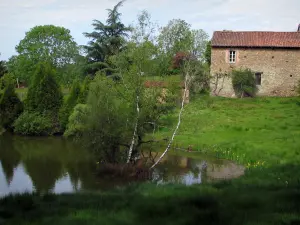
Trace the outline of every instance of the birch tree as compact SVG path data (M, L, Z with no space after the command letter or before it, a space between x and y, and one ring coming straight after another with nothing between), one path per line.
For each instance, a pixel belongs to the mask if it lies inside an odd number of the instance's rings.
M150 142L153 140L145 140L145 134L153 129L149 124L155 124L161 115L166 112L158 101L161 92L161 88L145 88L145 79L150 73L155 62L153 58L157 50L151 39L152 30L148 28L149 14L144 12L139 17L134 34L131 39L127 44L126 49L116 55L110 57L109 59L113 64L117 71L111 77L104 74L98 73L91 86L87 104L90 112L87 116L87 129L83 132L91 147L102 161L113 163L135 163L135 159L139 156L139 150L141 145L146 142Z
M156 166L169 151L180 127L187 95L190 89L192 83L197 80L202 82L206 82L206 79L199 79L199 77L203 77L207 75L203 71L202 61L208 35L201 34L203 30L195 31L191 30L189 25L182 21L177 21L177 26L174 20L171 25L169 30L165 29L164 32L168 34L166 38L162 32L160 38L166 41L165 42L166 50L170 48L173 52L183 52L185 56L181 59L180 66L180 71L184 85L184 89L183 91L177 123L165 150L155 163L149 168L152 169ZM179 32L183 32L180 35L181 39L180 44L174 39ZM172 48L169 46L175 46ZM200 36L203 37L201 40ZM170 41L170 43L167 42Z

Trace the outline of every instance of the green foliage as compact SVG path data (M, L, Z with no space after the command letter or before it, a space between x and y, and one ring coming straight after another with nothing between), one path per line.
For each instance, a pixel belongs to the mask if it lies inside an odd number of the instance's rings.
M183 20L178 19L170 20L166 27L162 28L161 32L158 37L158 42L159 46L167 55L172 56L179 52L188 52L197 58L202 60L208 38L208 34L201 30L192 30L190 24Z
M93 79L89 76L88 76L84 79L83 84L83 86L82 84L80 95L78 99L78 103L82 104L86 104L87 100L87 98L89 91L89 86L92 80Z
M53 134L53 123L52 118L48 115L41 114L36 112L31 112L25 111L25 112L21 114L14 124L14 132L18 134L30 136L38 136L49 135Z
M171 56L172 56L178 52L186 52L189 44L191 44L191 32L190 27L192 26L185 21L179 19L175 19L168 22L167 26L163 27L160 34L158 38L159 45L165 53Z
M207 93L209 92L209 88L210 74L209 66L205 64L200 63L196 61L193 66L194 67L193 72L194 75L191 82L190 87L190 97L194 97L200 94Z
M64 136L69 137L80 137L87 129L87 124L86 124L88 116L90 111L88 106L84 104L79 104L77 105L76 105L72 113L68 119L68 122L66 132L65 130Z
M59 86L54 78L55 74L55 70L47 63L41 63L37 66L37 70L35 72L33 82L31 86L29 87L26 102L26 109L30 111L37 112L42 114L46 113L50 113L52 116L57 117L60 108L62 104L62 93Z
M74 41L71 35L69 30L65 28L52 25L46 25L42 26L36 26L26 33L25 38L16 46L16 50L19 55L10 58L8 64L8 68L9 72L13 73L16 78L25 83L30 84L32 80L31 78L33 74L36 69L39 62L48 62L56 68L63 68L73 63L75 59L79 53L77 44Z
M17 78L19 79L19 81L27 85L30 84L30 83L32 79L32 75L33 75L36 68L36 63L27 58L26 56L22 55L17 55L19 56L14 56L10 57L7 63L8 71L12 74Z
M60 111L60 121L61 127L64 131L65 130L68 123L68 119L72 112L75 106L78 102L78 100L81 94L81 88L78 82L76 81L75 81L72 86L70 93L67 98L62 107Z
M1 60L0 61L0 78L4 76L8 71L7 69L6 62ZM1 56L1 52L0 54Z
M65 28L52 25L46 25L42 26L36 26L32 28L29 32L27 32L25 37L16 47L17 52L21 55L25 56L31 60L36 63L41 61L45 61L49 62L56 67L60 67L67 64L71 63L76 55L78 54L78 50L77 45L74 41L71 35L69 30Z
M241 69L239 70L233 70L232 73L232 82L233 88L237 97L241 98L244 97L255 97L256 93L258 89L257 88L255 79L254 74L250 69Z
M133 128L132 122L133 120L133 107L131 102L124 101L124 97L130 97L124 91L124 87L117 84L111 79L101 75L97 75L91 84L87 102L90 112L86 120L87 128L83 134L85 141L89 144L89 148L96 152L98 158L102 160L114 163L116 162L120 162L120 144L127 144L132 134Z
M25 101L25 111L18 119L15 123L15 132L20 134L27 135L50 135L58 131L59 127L59 120L58 118L59 110L62 104L62 93L59 86L54 78L55 74L55 70L53 69L49 63L39 63L35 72L32 84L28 90L27 97ZM31 120L33 121L31 125Z
M177 69L172 69L172 60L175 55L179 53L184 53L188 54L202 63L204 60L204 54L207 41L209 35L200 29L198 30L192 30L190 24L183 20L176 19L168 22L167 26L163 27L158 37L158 44L159 52L155 58L157 65L160 65L160 71L164 74L177 74L181 72Z
M12 125L13 123L21 113L23 110L23 104L20 100L15 92L14 83L12 78L8 75L8 74L1 78L0 86L0 126L4 127L6 129L12 129Z
M121 1L112 9L108 9L108 17L105 24L95 19L93 24L94 30L92 33L84 33L85 37L92 39L85 48L87 55L88 59L91 64L89 67L92 74L95 74L98 70L105 70L107 75L111 75L110 70L112 70L111 66L107 60L111 56L115 55L122 51L124 47L125 42L125 38L128 37L128 33L131 29L125 26L121 21L121 14L118 9L123 5L123 1Z
M3 90L5 87L12 86L14 87L15 82L14 77L10 74L5 74L5 76L1 77L0 80L0 90Z
M206 47L204 54L206 64L207 63L210 67L211 63L211 41L208 41Z

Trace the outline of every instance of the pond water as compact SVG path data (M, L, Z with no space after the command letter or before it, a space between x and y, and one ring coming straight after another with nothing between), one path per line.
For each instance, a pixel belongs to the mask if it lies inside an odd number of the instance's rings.
M5 134L0 137L0 196L4 196L13 193L29 192L36 191L41 193L50 192L58 193L86 191L104 190L119 186L126 185L130 181L108 177L102 177L96 174L97 165L94 162L93 157L86 150L72 142L59 137L22 137ZM231 161L212 158L208 158L207 156L192 158L175 155L172 151L155 169L151 175L150 180L159 184L170 183L180 183L188 185L199 183L211 182L220 179L229 179L241 176L244 172L243 167L235 164Z

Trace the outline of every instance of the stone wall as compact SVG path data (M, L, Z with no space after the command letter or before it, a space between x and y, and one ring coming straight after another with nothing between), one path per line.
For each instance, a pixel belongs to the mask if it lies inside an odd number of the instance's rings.
M231 70L237 68L248 68L255 72L261 72L261 85L258 85L258 91L257 95L268 96L292 96L297 95L296 87L300 78L300 49L286 49L256 48L216 48L212 47L211 66L211 73L212 77L211 82L211 94L228 97L235 97L234 91L232 87L231 78L221 76L225 73L230 74ZM235 50L237 55L235 63L229 63L229 50Z

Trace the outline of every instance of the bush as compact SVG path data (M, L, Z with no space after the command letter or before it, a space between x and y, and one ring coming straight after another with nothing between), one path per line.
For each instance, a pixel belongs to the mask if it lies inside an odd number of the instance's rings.
M89 86L92 80L91 77L87 76L84 80L83 85L81 89L81 91L78 101L78 103L82 104L86 104L87 100L87 98L89 91Z
M34 76L32 84L29 88L25 105L26 113L22 114L18 119L15 124L15 132L25 135L47 135L52 134L58 131L59 127L59 120L58 118L59 110L62 104L62 93L58 84L55 79L55 71L50 64L46 63L40 63L37 67Z
M26 108L28 111L37 112L41 114L48 113L52 114L53 116L57 118L59 110L62 104L62 93L59 86L56 81L54 77L55 77L55 70L47 63L40 63L37 68L35 72L34 77L33 84L29 87L26 102Z
M0 91L0 127L2 126L3 128L8 129L12 129L12 125L13 123L22 112L23 110L23 105L21 101L19 99L16 93L12 82L3 82L4 86L3 85L4 89Z
M68 120L69 120L66 131L65 130L64 136L68 137L75 136L80 136L81 132L82 134L86 128L86 121L89 110L88 106L84 104L80 104L76 105L73 111Z
M232 73L232 82L233 88L237 97L241 98L244 97L255 97L257 90L256 83L255 79L254 74L250 69L242 69L238 70L233 70Z
M68 123L68 119L78 101L78 97L79 98L81 94L81 90L80 86L78 82L74 82L72 86L71 91L69 95L63 105L63 106L60 111L60 121L61 127L64 131L65 130Z
M25 112L21 114L19 118L15 121L14 126L14 132L23 135L27 135L40 136L49 135L53 134L53 125L51 117L46 115L42 115L38 113L34 113L26 111Z

